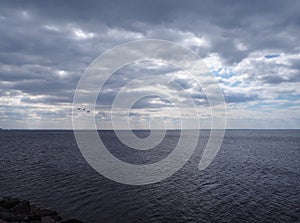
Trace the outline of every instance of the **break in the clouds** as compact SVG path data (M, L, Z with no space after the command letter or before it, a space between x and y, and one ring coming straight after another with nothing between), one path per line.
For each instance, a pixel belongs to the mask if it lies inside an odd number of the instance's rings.
M200 55L213 73L225 95L227 110L227 128L300 128L300 122L300 26L299 1L1 1L0 6L0 128L71 128L71 110L74 91L85 68L99 55L117 45L128 41L151 38L169 40L188 48ZM181 70L170 65L144 61L126 66L114 74L103 88L97 101L96 112L100 125L109 128L109 110L118 91L129 81L143 75L164 76L177 83L190 94L198 108L199 114L205 128L209 113L207 100L200 87ZM178 123L178 118L174 111L174 103L164 98L150 96L136 102L129 116L137 128L144 127L141 123L154 117L162 118L168 121L171 127ZM185 100L183 93L169 86L160 86L158 82L148 87L142 83L137 83L136 88L126 92L129 98L133 91L151 91L155 88L176 95L178 101Z

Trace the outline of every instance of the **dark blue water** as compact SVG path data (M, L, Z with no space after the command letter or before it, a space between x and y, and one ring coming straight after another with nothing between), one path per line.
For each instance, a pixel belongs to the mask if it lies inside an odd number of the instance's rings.
M72 216L90 223L111 222L198 222L300 222L300 130L227 130L222 147L214 161L204 172L197 169L198 164L209 133L205 131L201 132L199 144L192 157L183 168L171 177L159 183L142 186L132 186L120 184L109 180L100 175L89 166L82 156L78 148L72 131L0 131L0 196L11 195L30 200L42 206L51 207L59 211L64 216ZM125 161L138 164L158 161L171 152L178 139L179 131L169 131L166 138L158 147L148 151L133 151L120 143L112 132L104 131L99 133L115 156ZM140 136L147 135L147 132L138 132Z

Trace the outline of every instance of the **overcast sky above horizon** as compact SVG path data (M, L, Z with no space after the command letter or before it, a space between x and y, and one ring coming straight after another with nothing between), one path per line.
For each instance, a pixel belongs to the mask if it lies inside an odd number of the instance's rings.
M300 1L177 1L171 0L161 1L137 1L0 1L0 117L0 128L72 128L71 120L73 95L79 80L86 67L98 56L115 46L129 41L145 39L160 39L172 41L193 51L201 57L215 76L224 93L227 109L227 128L300 128L300 16L299 12ZM109 128L105 123L106 110L112 103L114 97L127 80L135 79L142 75L164 75L179 83L190 93L200 110L206 107L205 98L198 86L194 85L192 80L183 76L181 71L169 65L149 62L130 64L117 72L106 85L98 105L100 109L92 113L101 118L100 127ZM131 114L135 122L143 121L156 114L161 118L170 118L170 122L174 121L170 113L174 109L167 99L148 97L136 104ZM172 88L165 89L172 94ZM137 123L137 128L144 128ZM146 89L144 85L138 89Z

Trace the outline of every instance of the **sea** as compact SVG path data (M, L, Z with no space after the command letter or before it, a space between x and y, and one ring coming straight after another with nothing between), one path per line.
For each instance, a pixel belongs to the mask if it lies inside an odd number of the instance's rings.
M0 135L0 196L11 196L29 200L35 204L57 210L61 216L79 219L87 223L169 223L184 222L204 223L247 222L251 223L300 222L300 130L226 130L224 139L219 151L212 163L205 170L199 170L198 165L209 136L209 130L201 130L196 149L191 157L182 168L173 175L159 182L146 185L129 185L116 182L105 177L92 168L84 158L77 145L73 130L1 130ZM168 130L162 142L152 149L138 151L125 146L118 138L113 131L98 131L99 136L108 148L111 154L121 160L138 165L153 163L161 160L173 151L182 133L178 130ZM134 132L138 137L143 138L149 136L149 131L141 130Z

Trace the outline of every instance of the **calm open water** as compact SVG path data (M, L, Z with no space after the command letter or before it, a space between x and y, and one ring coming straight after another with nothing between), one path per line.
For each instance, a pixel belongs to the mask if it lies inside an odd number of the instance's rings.
M148 222L247 222L300 222L300 130L227 130L222 146L213 163L203 171L199 171L197 167L209 133L208 131L202 131L198 146L192 157L182 169L169 178L159 183L143 186L132 186L120 184L109 180L100 175L89 166L82 156L78 148L72 131L0 131L0 196L10 195L30 200L44 207L50 207L57 210L63 216L71 216L82 220L88 223L113 222ZM151 163L161 159L171 152L178 139L179 131L168 131L165 139L158 147L148 151L134 151L122 145L112 131L100 131L101 137L110 148L111 153L120 159L133 163ZM142 137L147 135L148 131L140 131L136 133Z

